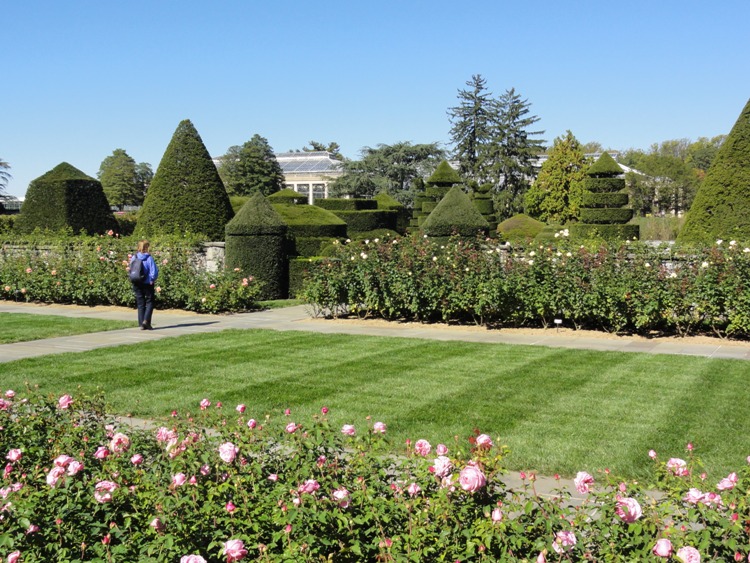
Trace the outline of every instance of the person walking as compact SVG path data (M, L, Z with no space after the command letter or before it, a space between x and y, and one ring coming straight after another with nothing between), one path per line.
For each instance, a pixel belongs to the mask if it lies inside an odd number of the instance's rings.
M151 320L154 307L154 302L155 288L154 284L158 276L158 269L155 262L149 252L150 244L148 240L139 240L136 254L131 257L129 269L131 274L130 277L136 300L138 315L138 324L142 330L152 330ZM133 273L138 271L140 265L140 275L134 276ZM140 261L140 264L135 264L136 260Z

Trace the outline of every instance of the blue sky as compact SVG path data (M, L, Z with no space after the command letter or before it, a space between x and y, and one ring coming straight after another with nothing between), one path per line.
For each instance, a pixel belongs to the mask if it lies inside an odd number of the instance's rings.
M750 0L634 0L630 2L552 1L343 1L138 0L114 1L8 0L4 2L0 52L2 63L0 157L12 166L7 193L23 196L29 182L65 160L94 177L102 160L118 147L156 168L179 121L188 118L194 123L212 155L218 156L257 133L265 137L276 152L302 148L310 139L339 142L345 156L356 159L362 147L401 141L450 143L446 109L456 104L456 93L473 74L482 74L495 95L512 88L528 100L548 143L569 129L581 142L596 141L614 149L643 148L666 139L708 137L729 132L750 95Z

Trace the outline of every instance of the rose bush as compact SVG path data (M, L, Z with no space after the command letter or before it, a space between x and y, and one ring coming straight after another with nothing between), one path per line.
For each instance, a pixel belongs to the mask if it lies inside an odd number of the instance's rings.
M436 447L438 458L423 455L426 445L401 451L389 442L387 432L364 420L355 434L341 433L341 424L330 411L289 422L290 413L252 413L259 422L249 426L250 403L243 412L211 406L173 415L154 428L129 428L105 411L102 396L86 397L73 392L63 401L30 390L4 394L0 417L0 454L5 465L0 485L0 557L4 561L31 562L134 561L210 562L246 561L663 561L676 556L685 561L747 561L750 545L748 536L750 471L744 466L728 476L707 477L691 446L677 474L653 452L654 479L647 483L620 480L606 471L580 472L579 482L585 491L575 503L563 488L554 497L536 494L534 474L524 475L523 487L509 490L500 480L507 448L480 433ZM115 443L109 456L99 457L96 452Z

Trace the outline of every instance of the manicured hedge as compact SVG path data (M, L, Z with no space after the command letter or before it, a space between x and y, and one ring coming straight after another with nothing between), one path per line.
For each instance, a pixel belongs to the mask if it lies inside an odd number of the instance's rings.
M75 233L82 231L88 234L102 234L108 231L117 229L117 223L114 218L100 182L88 176L68 163L64 162L30 183L20 214L16 220L14 228L18 233L30 233L36 229L57 231L69 228Z
M477 233L482 233L486 235L489 227L487 222L474 205L470 198L459 187L453 187L446 195L422 224L421 226L427 236L438 236L443 237L455 234L467 237L476 237Z
M386 193L380 193L373 198L377 201L378 209L395 211L397 212L396 229L400 234L405 234L410 223L411 213L404 205Z
M330 198L326 199L318 199L315 201L315 205L332 211L343 210L351 211L364 210L373 210L378 209L378 202L373 199L361 199L353 198L349 199L341 198Z
M600 193L584 192L582 199L582 206L587 208L610 207L622 207L628 204L629 198L628 193Z
M421 208L423 214L428 215L437 207L438 203L437 201L427 200L422 203Z
M308 200L308 196L299 193L290 188L286 188L267 196L272 204L306 204Z
M447 161L443 159L437 167L434 173L425 181L428 186L441 186L449 188L454 185L463 182L457 171L453 169Z
M322 249L334 241L339 239L328 237L290 237L289 255L291 256L308 257L320 255Z
M640 233L640 229L638 225L632 224L587 224L579 223L570 226L570 230L571 236L578 240L597 240L614 241L635 240L639 239Z
M602 177L607 178L623 174L623 170L609 153L603 152L597 160L597 161L590 166L587 171L587 175L590 177Z
M394 240L402 237L397 231L389 229L377 229L377 230L358 232L351 233L350 239L354 241L365 240Z
M633 210L626 208L580 208L581 223L602 224L623 224L628 222L633 216Z
M310 271L327 258L322 257L310 256L308 257L299 257L290 259L289 264L289 298L296 298L301 294L306 281L309 276Z
M500 223L497 227L497 231L501 239L513 243L527 243L534 239L544 227L544 223L536 220L524 214L518 214Z
M397 219L397 212L390 210L374 210L349 211L339 210L333 212L346 222L349 234L356 232L377 230L378 229L388 229L395 230Z
M479 198L480 194L475 194L473 201L475 206L479 211L485 218L494 214L494 209L493 202L491 196L486 198L480 197Z
M284 222L289 228L289 233L295 237L318 237L347 238L347 223L331 212L314 205L298 205L272 204L272 206L282 218Z
M619 192L625 188L625 180L622 178L589 177L584 179L584 188L590 192L601 193Z

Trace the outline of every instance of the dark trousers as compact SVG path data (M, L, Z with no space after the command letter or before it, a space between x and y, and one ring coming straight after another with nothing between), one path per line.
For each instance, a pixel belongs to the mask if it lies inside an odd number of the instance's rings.
M138 323L141 327L144 323L151 324L152 315L154 307L154 286L151 284L144 284L134 283L132 285L135 296L138 313Z

